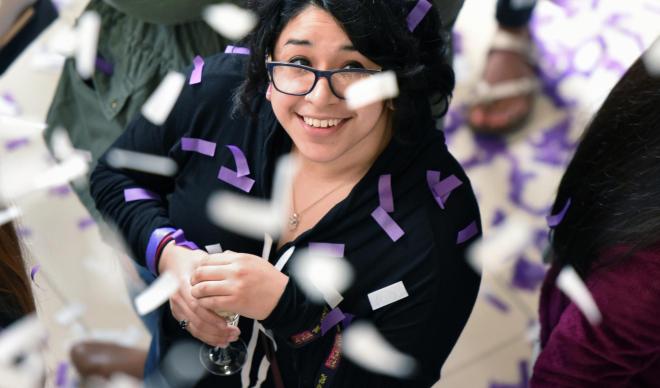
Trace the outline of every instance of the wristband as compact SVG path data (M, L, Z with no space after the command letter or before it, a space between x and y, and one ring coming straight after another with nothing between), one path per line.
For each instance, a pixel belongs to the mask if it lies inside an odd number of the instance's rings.
M163 239L173 234L176 230L170 227L162 227L154 230L151 235L147 246L146 255L146 264L148 269L156 276L158 276L157 262L159 258L157 254L159 246L160 246Z

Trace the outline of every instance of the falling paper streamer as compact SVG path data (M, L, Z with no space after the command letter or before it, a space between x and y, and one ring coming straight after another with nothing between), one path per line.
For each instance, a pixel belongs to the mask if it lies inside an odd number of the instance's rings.
M273 244L273 239L268 233L264 234L264 244L262 250L262 256L261 254L262 259L268 260L269 259Z
M416 362L413 358L399 351L390 344L386 340L378 331L376 327L369 323L361 322L355 322L345 331L343 342L343 353L354 362L364 368L377 373L402 378L407 377L414 373L417 367Z
M656 77L660 76L660 35L642 55L642 59L645 66L649 75Z
M30 275L32 282L35 282L35 278L41 267L41 265L40 264L36 264L31 268Z
M375 74L350 86L346 91L346 98L349 109L355 110L373 103L393 98L395 98L399 93L396 75L393 71L387 71Z
M556 282L557 287L570 298L573 303L580 309L587 319L592 325L596 325L600 323L602 319L602 316L598 307L587 287L574 269L570 266L565 266L558 275Z
M97 54L97 46L101 23L100 17L95 11L86 11L78 20L77 35L76 68L80 76L84 79L90 78L93 74L95 69Z
M489 232L471 246L467 252L468 261L476 271L480 273L486 271L490 273L496 273L502 270L516 258L520 256L527 247L532 243L534 236L534 231L532 226L521 220L514 218L509 218L500 225L489 230Z
M344 257L345 245L343 244L330 243L326 243L310 242L308 247L310 251L318 252L324 255L338 257Z
M173 273L167 271L162 274L145 290L135 298L135 303L136 309L139 315L145 315L156 309L168 300L179 289L180 285L179 281Z
M73 303L59 310L55 315L55 321L62 326L68 327L76 321L81 317L82 317L86 310L87 309L85 305L81 303Z
M68 387L68 379L69 363L65 361L62 361L58 363L55 380L55 386L59 388L64 388Z
M391 178L391 174L384 174L379 177L378 186L379 197L380 207L388 213L392 213L394 210L394 206L392 189Z
M243 47L238 46L228 45L225 50L224 53L234 54L243 55L250 55L250 51L249 48Z
M205 246L205 250L206 250L208 254L218 254L223 252L221 245L221 244L218 243L218 244L209 245Z
M198 55L193 59L194 68L192 72L190 77L189 84L192 85L201 83L202 79L203 68L205 63L202 57Z
M307 249L301 252L291 264L291 274L301 288L310 299L316 302L321 303L325 302L333 308L337 306L343 298L340 294L349 287L353 280L353 270L349 262L344 258L326 255L321 252Z
M335 307L322 319L321 324L321 334L323 335L335 326L346 319L346 317L339 307Z
M248 165L247 159L244 153L238 146L232 145L225 146L230 149L236 165L236 176L241 177L247 176L251 173Z
M38 319L35 314L31 314L22 318L0 332L0 365L5 365L13 361L19 354L37 349L46 337L46 329Z
M372 292L368 294L368 298L373 311L383 307L408 297L407 291L402 281L400 281L380 289Z
M13 206L3 210L0 210L0 226L1 226L14 220L21 216L22 214L21 210L17 207Z
M89 167L88 163L84 155L76 154L61 163L49 168L44 172L36 176L34 180L34 190L39 190L48 189L55 186L61 186L77 179L83 177L87 174Z
M239 7L233 4L226 3L222 4L212 5L205 8L203 12L203 18L215 31L231 40L237 41L243 38L253 29L257 22L257 18L255 14L250 11Z
M107 153L107 161L110 166L117 169L129 169L164 176L173 176L177 171L178 167L175 161L170 158L154 155L119 149L114 148Z
M181 142L181 147L183 151L191 151L195 152L212 157L215 155L216 147L216 143L208 141L202 139L182 137Z
M379 226L383 229L393 242L395 242L401 238L405 233L397 223L390 216L384 209L379 206L371 214L372 218L377 222Z
M457 244L459 244L463 243L467 241L478 234L478 229L475 221L473 221L467 226L463 229L458 232L457 239Z
M160 199L159 195L151 191L141 188L130 188L124 190L124 196L125 202L129 202L141 200L158 200Z
M7 139L7 138L26 137L26 136L31 137L41 136L42 132L47 128L47 124L40 122L27 120L22 118L13 117L4 115L0 115L0 138Z
M241 176L236 172L223 166L220 169L218 176L218 179L235 187L247 193L249 193L255 182L254 180L246 176Z
M149 121L156 125L162 125L166 120L174 106L185 84L186 77L182 74L174 71L170 71L142 107L141 112Z
M412 9L407 18L408 29L411 31L414 31L418 25L423 19L432 7L432 5L429 1L425 0L419 0L413 9Z
M21 137L23 138L11 139L6 141L4 145L5 149L6 150L10 152L26 146L30 144L30 139L26 137Z
M570 207L571 203L571 198L569 198L564 206L560 212L556 214L547 216L546 218L548 226L551 228L554 228L559 225L565 216Z
M72 143L68 134L64 129L60 127L55 129L51 135L50 144L51 148L56 159L62 161L67 159L75 153L76 151Z

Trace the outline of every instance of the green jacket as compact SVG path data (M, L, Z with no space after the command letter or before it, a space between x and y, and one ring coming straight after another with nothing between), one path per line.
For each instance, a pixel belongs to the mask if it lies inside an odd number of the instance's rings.
M215 0L92 0L86 9L98 12L101 18L101 28L98 45L98 55L114 67L111 75L97 69L90 80L84 81L77 73L72 58L66 61L56 92L48 113L46 135L47 141L55 128L62 127L68 132L75 147L90 151L94 161L110 146L139 110L170 69L182 71L191 64L196 55L207 56L223 51L227 42L201 19L202 10L206 5L219 2ZM87 189L77 191L82 202L94 217L98 219L98 214Z

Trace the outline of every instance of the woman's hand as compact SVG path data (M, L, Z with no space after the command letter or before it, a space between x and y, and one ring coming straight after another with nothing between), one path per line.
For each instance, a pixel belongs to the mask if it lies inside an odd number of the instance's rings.
M202 306L214 310L235 312L253 319L262 320L269 316L277 304L285 288L289 278L278 270L266 260L254 255L226 251L219 254L210 255L200 261L191 278L192 294Z
M171 241L163 250L159 263L159 273L169 270L178 277L181 283L179 290L170 299L170 306L173 317L178 321L187 320L187 329L193 336L210 345L226 347L229 343L238 339L240 331L237 327L228 326L225 320L210 310L202 306L197 299L193 297L191 293L190 276L199 263L207 258L208 254L201 250L190 250L176 245Z

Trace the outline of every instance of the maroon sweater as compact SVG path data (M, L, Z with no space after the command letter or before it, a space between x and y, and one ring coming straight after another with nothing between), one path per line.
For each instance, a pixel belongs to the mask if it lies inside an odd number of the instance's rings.
M640 252L620 263L593 272L586 278L586 283L603 315L602 324L593 327L572 302L554 286L560 268L555 265L548 273L541 291L540 312L542 350L536 362L531 382L531 387L660 387L660 249L654 251Z

